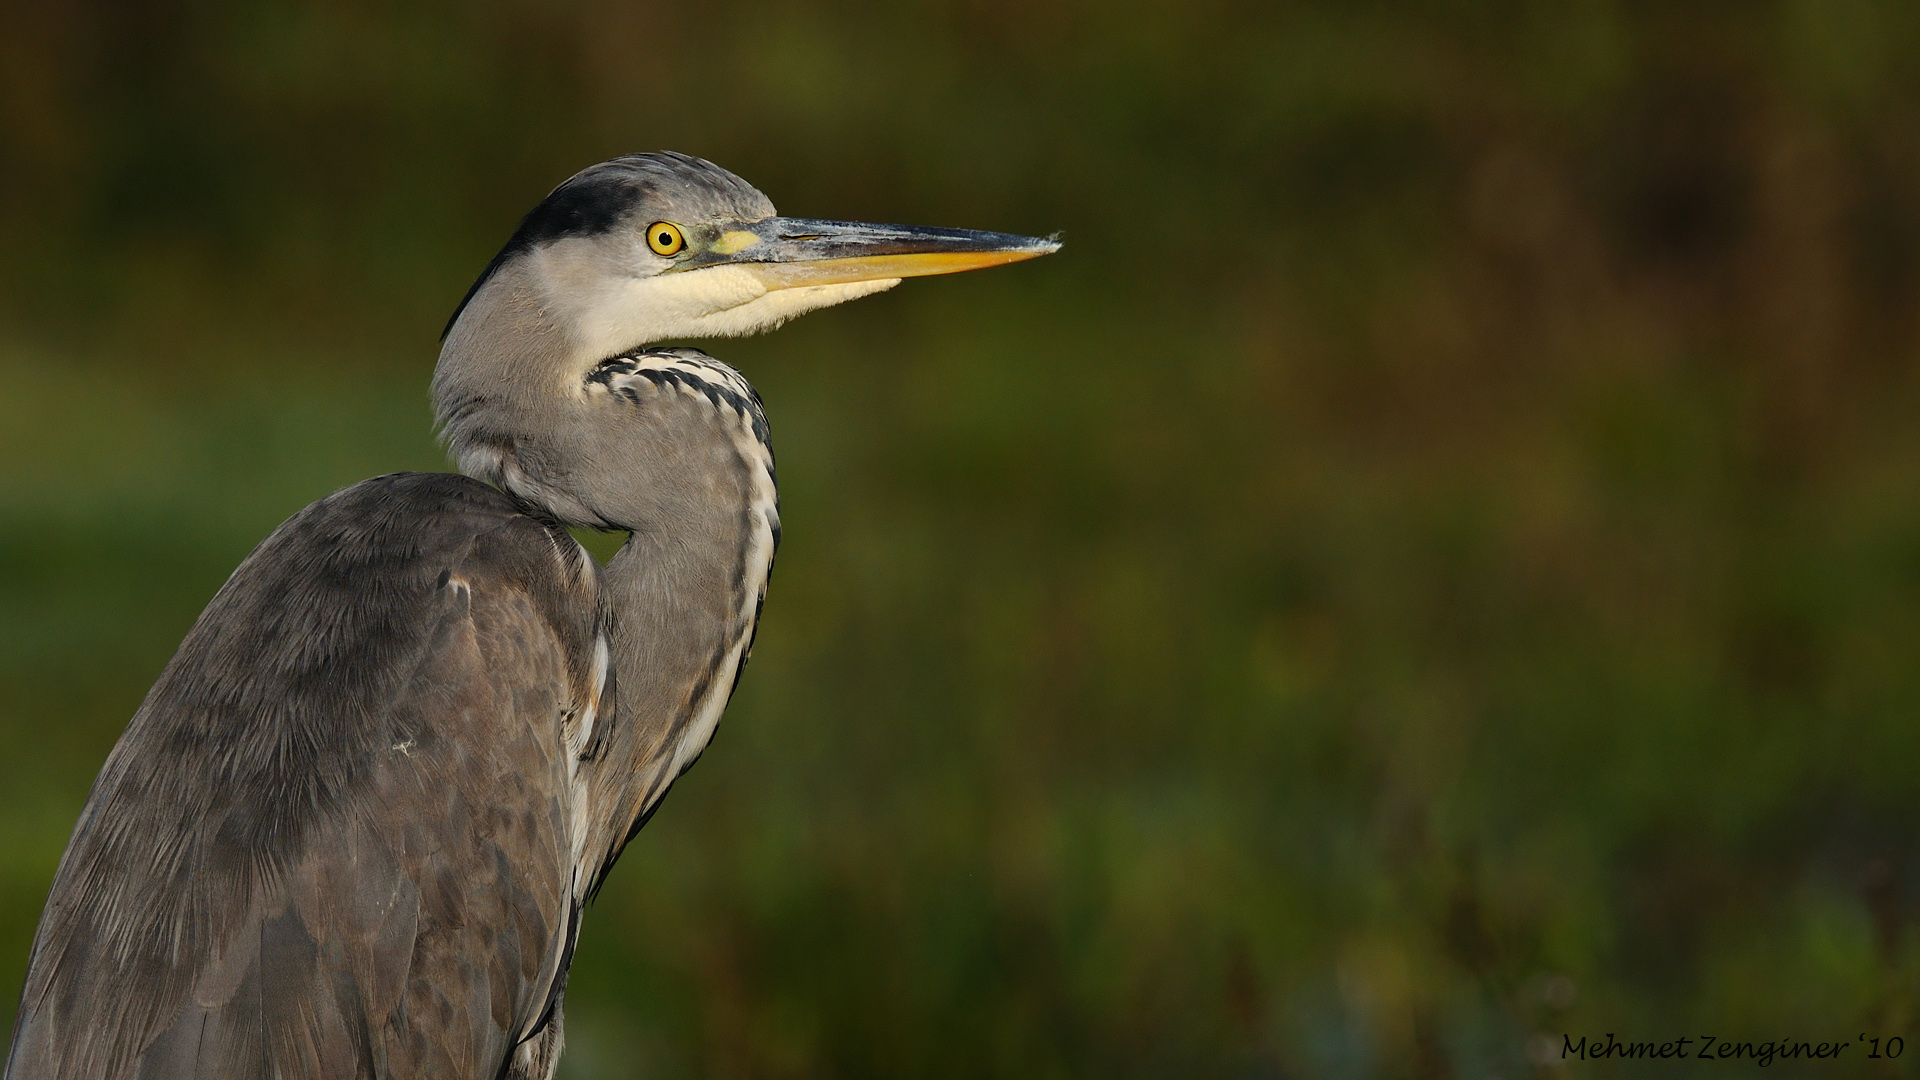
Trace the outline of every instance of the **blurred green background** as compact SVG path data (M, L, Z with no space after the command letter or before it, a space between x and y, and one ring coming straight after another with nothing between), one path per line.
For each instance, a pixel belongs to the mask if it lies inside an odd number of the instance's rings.
M0 1006L11 1010L52 869L99 763L198 610L258 539L303 504L372 473L441 467L425 394L441 323L521 213L576 168L631 149L680 148L737 170L789 213L1067 234L1060 256L996 272L918 282L754 340L709 344L762 388L780 455L786 537L752 668L713 747L626 856L587 921L568 1001L567 1077L1471 1077L1656 1075L1558 1060L1562 1037L1914 1038L1920 943L1920 7L1896 0L1241 3L1237 0L643 3L26 0L0 7ZM1873 1062L1771 1070L1772 1075L1910 1075L1912 1059Z

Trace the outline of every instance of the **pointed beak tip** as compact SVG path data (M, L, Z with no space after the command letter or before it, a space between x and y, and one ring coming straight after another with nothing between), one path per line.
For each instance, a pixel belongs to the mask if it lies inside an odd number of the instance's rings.
M1020 237L1018 244L1009 244L1006 250L1015 250L1030 257L1036 257L1055 253L1063 247L1064 233L1057 231L1043 237Z

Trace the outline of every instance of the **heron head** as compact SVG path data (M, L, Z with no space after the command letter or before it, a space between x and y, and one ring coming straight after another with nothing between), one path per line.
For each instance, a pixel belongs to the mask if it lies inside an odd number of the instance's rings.
M701 159L674 152L626 155L588 168L566 181L525 217L511 239L479 278L447 326L447 336L455 336L490 286L510 284L514 296L538 306L546 332L560 332L572 357L588 364L639 346L677 339L740 336L773 328L796 315L888 289L905 277L956 272L1036 257L1058 249L1058 241L1000 233L778 217L769 199L736 175Z

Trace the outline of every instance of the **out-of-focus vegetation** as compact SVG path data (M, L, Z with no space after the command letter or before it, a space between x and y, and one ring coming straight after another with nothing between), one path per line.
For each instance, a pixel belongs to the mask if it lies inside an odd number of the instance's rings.
M0 8L0 997L11 1007L47 882L95 769L199 608L256 541L302 504L372 473L439 466L424 393L443 319L520 214L572 170L625 150L671 147L707 156L753 180L789 213L1068 234L1065 252L1040 263L904 287L756 340L711 345L762 387L779 447L787 536L754 663L714 747L629 852L588 920L570 992L568 1077L1328 1077L1629 1075L1557 1059L1561 1035L1915 1038L1920 806L1920 7L1895 0L1690 3L1053 2L218 2L29 0Z

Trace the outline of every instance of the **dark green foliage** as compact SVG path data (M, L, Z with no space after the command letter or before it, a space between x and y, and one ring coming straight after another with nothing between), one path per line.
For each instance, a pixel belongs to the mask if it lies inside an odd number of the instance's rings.
M1640 1039L1915 1037L1920 820L1920 8L1882 0L1662 5L1601 2L714 4L47 3L0 10L0 742L0 995L11 1001L48 879L94 771L192 617L249 548L301 504L372 473L435 466L424 393L441 322L524 212L574 169L627 150L673 148L713 158L796 214L1068 234L1066 250L1042 262L902 288L759 339L711 345L762 389L780 456L785 539L752 668L713 748L631 849L587 921L569 999L569 1076L1515 1076L1568 1033ZM1769 1075L1857 1075L1779 1061ZM1576 1062L1572 1075L1656 1075Z

